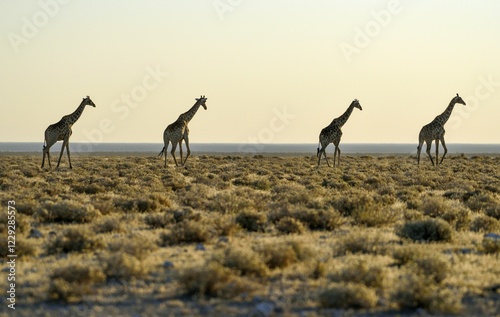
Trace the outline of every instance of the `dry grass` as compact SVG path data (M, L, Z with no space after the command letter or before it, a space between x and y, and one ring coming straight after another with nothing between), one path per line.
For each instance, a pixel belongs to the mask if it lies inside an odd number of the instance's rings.
M0 156L0 195L4 208L9 200L16 200L16 251L22 264L17 267L18 296L22 304L16 315L101 316L161 315L167 311L173 316L212 316L249 315L261 303L272 303L275 316L306 316L341 315L357 316L390 314L404 316L431 313L439 315L493 315L500 310L500 156L488 156L471 158L450 156L438 169L425 163L417 168L414 156L344 156L341 168L316 167L316 157L226 156L193 156L186 167L164 169L161 160L151 156L76 156L74 169L39 169L40 156ZM0 235L6 236L8 219L4 212L0 216ZM5 266L6 242L2 237L0 251ZM3 269L0 278L7 281L7 271Z

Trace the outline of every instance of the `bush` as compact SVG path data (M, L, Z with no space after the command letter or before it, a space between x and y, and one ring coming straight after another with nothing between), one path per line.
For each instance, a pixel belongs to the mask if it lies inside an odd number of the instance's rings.
M499 230L500 228L500 223L497 219L484 215L478 215L472 222L469 229L475 232L494 232Z
M157 246L151 241L147 238L139 234L131 234L125 237L120 237L120 240L111 241L108 246L109 250L113 253L120 252L124 252L140 260L144 260L151 252L157 249Z
M81 228L66 228L59 234L58 234L49 241L46 247L48 255L54 254L76 252L80 252L93 251L98 248L102 247L102 243L100 239L96 237L94 233L87 229Z
M344 221L342 217L338 212L333 209L308 209L301 209L297 210L294 214L294 218L298 219L312 230L333 230L338 228Z
M358 260L349 262L340 272L334 273L331 277L333 281L338 282L350 282L364 285L368 287L378 288L382 288L385 278L385 273L383 268L379 266L369 266L366 261Z
M461 297L451 290L438 285L429 277L414 273L408 273L402 277L398 287L393 295L393 299L401 309L411 309L422 308L433 313L456 314L460 312L462 308L461 301Z
M60 300L68 303L72 303L80 301L82 296L88 294L92 293L92 286L96 284L104 282L105 276L101 269L98 267L78 263L74 263L69 265L55 269L50 278L51 282L48 290L49 298L53 300Z
M245 276L258 277L263 277L267 276L269 272L267 267L261 255L249 248L235 247L227 247L219 256L215 256L213 260L221 264L225 267L232 269L233 271L237 271L239 275Z
M351 308L355 309L364 308L372 308L376 306L378 299L374 290L369 288L364 285L349 283L347 284L341 284L332 287L322 292L319 296L320 304L322 308L336 308L347 309Z
M259 254L261 254L266 264L270 269L279 268L283 268L288 266L294 263L308 259L313 259L314 255L313 251L303 243L298 241L286 241L284 242L274 243L270 243L262 245L258 250Z
M178 281L182 289L189 295L206 296L224 298L231 298L243 293L250 293L258 287L256 284L242 277L235 275L231 269L223 266L219 263L212 261L199 267L197 266L192 267L182 270L179 275Z
M428 241L426 242L439 241L448 242L452 240L452 229L450 225L443 220L439 219L429 219L425 220L418 220L406 222L402 227L397 230L397 234L402 237L410 239L416 241Z
M341 256L348 254L384 254L386 251L386 243L382 239L380 235L376 234L367 234L359 235L351 233L343 238L338 244L335 248L335 254Z
M238 214L236 218L236 223L240 225L244 229L248 231L257 232L264 232L267 224L267 216L263 213L252 210L245 210Z
M390 224L395 222L397 218L397 213L393 211L389 208L385 208L380 204L369 204L356 209L352 211L352 215L356 224L363 225L370 227L378 227Z
M170 213L149 213L151 214L147 214L144 218L144 222L151 228L154 229L161 228L165 228L169 226L171 224L175 222L175 220L172 214Z
M148 273L148 267L144 263L135 256L133 256L124 251L120 251L112 254L103 255L100 257L100 261L103 271L107 278L115 278L121 280L129 280L134 278L138 278L142 277Z
M199 222L191 220L184 220L173 227L170 233L161 233L159 245L162 246L167 246L179 244L184 243L198 243L205 242L211 238L211 234L209 228L205 225Z
M98 233L124 232L126 231L124 227L122 222L119 220L109 218L95 225L94 228L95 232Z
M282 233L289 234L299 233L298 234L305 232L305 228L302 222L291 217L283 217L285 218L281 218L275 226L278 231Z
M63 200L55 203L51 202L44 203L42 207L38 209L36 214L41 222L51 222L74 223L88 223L100 216L100 212L94 209L93 205L88 204L84 204L74 201Z
M482 243L480 249L483 252L487 254L492 254L496 253L496 254L500 253L500 239L497 234L497 236L496 237L492 237L486 234L483 238Z

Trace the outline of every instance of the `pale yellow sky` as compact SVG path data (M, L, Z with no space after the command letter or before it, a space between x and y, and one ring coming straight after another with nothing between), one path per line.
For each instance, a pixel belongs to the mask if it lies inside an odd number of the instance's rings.
M442 112L457 92L469 105L458 105L446 127L446 143L500 143L500 19L500 2L491 0L471 1L397 1L215 0L152 1L66 0L0 1L1 119L0 142L42 142L45 128L75 110L84 96L89 95L98 107L86 109L74 127L71 141L110 142L162 142L163 129L194 103L194 98L206 94L208 111L201 109L190 123L190 141L196 143L241 143L245 142L284 143L316 143L320 130L343 112L354 98L360 99L363 111L355 110L343 129L342 143L416 143L420 128Z

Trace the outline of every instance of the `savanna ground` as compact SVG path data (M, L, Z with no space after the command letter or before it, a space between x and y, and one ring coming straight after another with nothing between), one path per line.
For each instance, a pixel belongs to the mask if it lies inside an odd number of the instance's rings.
M0 219L2 271L0 277L3 290L0 315L5 316L11 313L5 300L7 287L7 201L14 200L16 209L16 316L354 316L421 316L426 314L443 315L494 316L500 312L500 242L496 234L500 234L500 156L449 156L439 168L432 167L426 157L419 168L413 156L343 156L340 167L316 166L316 156L276 157L272 156L204 155L191 157L185 167L175 168L169 156L169 167L163 168L163 160L151 155L121 155L73 156L73 171L64 159L59 170L40 169L41 155L0 155L0 181L2 208Z

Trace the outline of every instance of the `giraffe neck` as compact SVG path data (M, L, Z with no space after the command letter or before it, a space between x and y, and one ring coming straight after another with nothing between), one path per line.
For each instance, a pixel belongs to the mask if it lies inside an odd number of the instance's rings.
M78 120L82 113L86 105L84 101L82 101L82 102L76 110L72 113L66 116L66 122L70 125L72 125Z
M190 121L194 116L198 110L201 104L201 100L199 100L186 112L180 115L179 118L180 119L184 120L187 123L191 122Z
M448 120L452 112L455 105L454 99L453 99L443 113L437 116L435 119L438 122L442 125L444 125Z
M332 123L333 124L337 125L338 127L342 127L347 121L351 114L353 110L354 106L351 104L343 114L339 117L333 120Z

